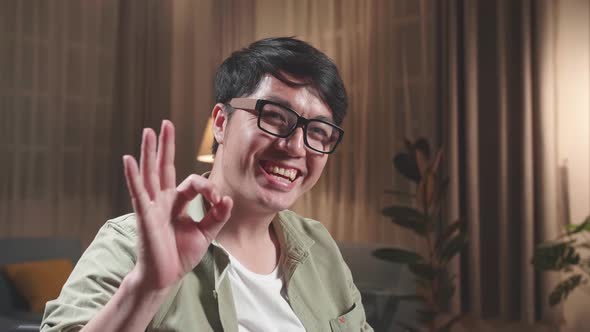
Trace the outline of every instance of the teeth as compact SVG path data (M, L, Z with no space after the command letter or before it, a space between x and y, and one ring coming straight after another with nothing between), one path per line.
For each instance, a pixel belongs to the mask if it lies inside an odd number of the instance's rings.
M292 169L286 169L276 166L266 166L266 171L270 173L280 175L289 178L292 182L296 178L297 172L296 170Z

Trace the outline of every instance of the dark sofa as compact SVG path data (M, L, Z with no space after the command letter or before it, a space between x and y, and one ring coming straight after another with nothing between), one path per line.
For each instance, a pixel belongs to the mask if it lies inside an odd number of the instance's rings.
M64 258L70 259L74 265L81 255L81 244L78 239L62 238L0 238L0 268L6 264ZM0 331L30 331L37 330L42 318L42 314L34 314L29 311L26 301L19 295L3 273L0 273Z
M376 258L372 255L373 251L384 246L372 244L339 243L339 247L344 258L352 273L355 283L361 294L363 304L369 324L378 332L397 332L408 331L404 326L418 327L418 318L416 310L420 308L420 304L412 301L403 300L400 295L414 294L416 290L416 283L414 277L405 266L384 261Z

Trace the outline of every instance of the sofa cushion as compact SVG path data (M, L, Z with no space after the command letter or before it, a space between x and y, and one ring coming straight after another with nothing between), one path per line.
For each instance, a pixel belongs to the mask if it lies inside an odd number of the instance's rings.
M2 270L0 267L0 316L5 316L11 314L16 311L28 311L28 305L26 301L18 292L16 288L8 278L6 274L2 272Z
M54 259L50 260L8 264L3 267L3 271L11 282L22 296L26 299L31 311L39 313L43 312L46 302L57 297L63 285L74 268L70 259Z
M36 261L67 257L74 265L81 255L81 244L79 239L52 237L46 238L0 238L0 267L8 264L24 262ZM9 317L13 317L19 312L28 310L26 302L18 293L14 286L9 281L3 273L0 273L0 316Z

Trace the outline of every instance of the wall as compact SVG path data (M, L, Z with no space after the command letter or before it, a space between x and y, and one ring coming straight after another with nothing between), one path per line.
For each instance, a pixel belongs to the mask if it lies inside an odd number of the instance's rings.
M572 223L580 223L586 216L590 215L590 22L590 5L588 1L582 0L559 0L559 9L557 15L558 26L556 63L557 75L557 105L558 159L561 166L566 165L568 170L569 212ZM585 331L590 325L590 318L588 314L588 306L590 302L590 294L577 289L567 300L565 306L565 314L566 324L561 331Z

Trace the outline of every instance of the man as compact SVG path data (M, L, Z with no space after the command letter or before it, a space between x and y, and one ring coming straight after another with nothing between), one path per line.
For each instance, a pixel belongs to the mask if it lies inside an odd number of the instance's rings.
M347 104L345 89L335 66L330 59L307 43L291 38L276 38L259 41L231 55L220 67L215 78L216 104L212 111L215 141L215 161L208 177L191 175L176 187L174 161L174 127L168 120L163 122L157 146L155 133L150 129L144 129L139 167L132 156L123 156L124 169L135 213L108 221L84 254L56 300L47 303L41 331L145 331L361 331L373 330L367 325L359 293L333 239L319 222L301 217L287 210L301 195L313 187L322 173L329 154L333 152L344 134L339 126L345 115Z

